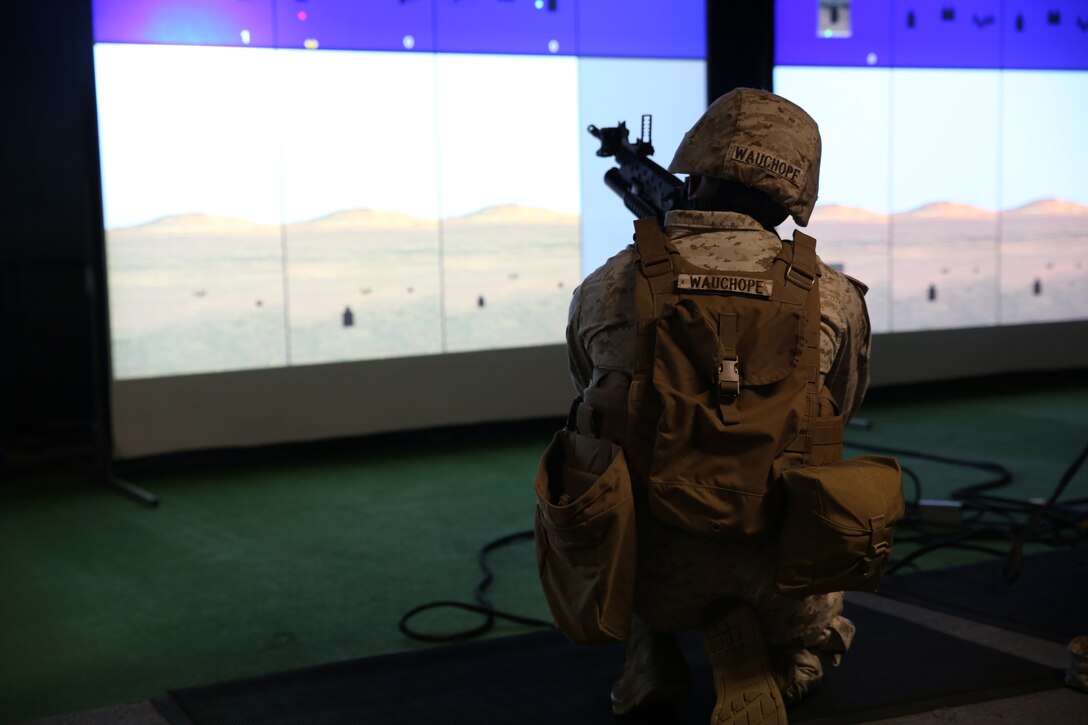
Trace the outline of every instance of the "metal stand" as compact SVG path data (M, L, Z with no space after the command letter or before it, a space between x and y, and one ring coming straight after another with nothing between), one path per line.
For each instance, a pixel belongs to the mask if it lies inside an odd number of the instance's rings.
M89 199L87 240L89 244L88 263L85 269L88 295L90 299L90 321L94 409L94 468L92 476L95 483L107 485L151 508L159 506L159 498L148 491L118 476L114 470L112 412L110 394L112 375L104 220L101 199L100 159L98 143L97 110L93 101L85 109L85 144L88 151L88 169ZM88 80L91 85L90 98L95 98L93 73Z
M95 483L109 486L121 493L129 496L150 507L157 507L159 503L158 497L146 490L118 476L114 469L113 454L112 421L109 397L110 377L109 369L108 328L100 321L92 325L92 333L95 339L92 343L95 422L94 427L94 457L92 478ZM102 297L94 292L98 281L92 279L90 286L92 297ZM97 306L96 299L91 306Z
M149 507L154 508L158 506L160 502L159 498L150 492L116 475L112 469L112 460L103 468L100 464L97 468L95 477L96 483L105 484Z
M123 493L135 498L148 506L153 508L159 506L159 498L153 494L129 482L115 476L111 476L106 483L118 489Z

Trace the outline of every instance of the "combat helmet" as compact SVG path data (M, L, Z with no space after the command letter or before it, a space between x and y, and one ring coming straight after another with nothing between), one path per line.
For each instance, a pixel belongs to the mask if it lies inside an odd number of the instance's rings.
M725 94L712 103L681 141L668 168L669 172L692 174L735 181L763 192L788 211L799 226L806 226L817 198L821 145L817 124L803 109L791 102L770 92L746 88L739 88Z

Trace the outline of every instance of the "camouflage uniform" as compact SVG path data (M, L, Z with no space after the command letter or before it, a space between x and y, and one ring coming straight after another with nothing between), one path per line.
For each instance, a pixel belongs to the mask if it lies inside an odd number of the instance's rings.
M750 603L759 614L787 702L799 699L848 648L854 632L853 624L841 616L843 597L841 592L797 600L779 595L774 585L775 552L740 543L718 543L665 527L648 517L639 531L639 559L635 598L635 613L654 631L675 631L705 627L713 602L734 598ZM609 370L631 376L635 354L637 318L634 296L637 252L631 244L589 275L573 295L566 335L572 381L579 394ZM848 418L856 412L867 388L870 326L863 298L864 286L820 262L821 342L820 380L831 392ZM766 272L782 246L779 238L750 217L736 212L670 211L665 220L665 232L682 257L702 268L746 272ZM709 128L712 141L727 144L703 156L683 158L691 149L690 139L709 132L704 119L715 116L709 111L686 136L670 169L680 166L691 173L738 180L759 189L763 177L751 176L741 164L739 171L712 164L716 155L732 154L745 137L736 123L780 124L779 120L750 119L751 113L724 114L735 128ZM814 174L804 173L800 190L775 188L774 197L802 224L806 224L815 200ZM808 138L795 149L777 149L774 161L818 173L819 139L816 135L814 160L801 153L814 143ZM780 185L779 179L770 179L770 185Z

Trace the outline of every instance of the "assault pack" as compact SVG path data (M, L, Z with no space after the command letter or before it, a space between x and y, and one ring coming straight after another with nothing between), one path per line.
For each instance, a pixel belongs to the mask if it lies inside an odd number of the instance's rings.
M819 280L814 238L798 232L783 247L766 273L698 269L681 258L655 222L636 221L636 243L640 259L636 281L638 340L629 400L625 448L634 480L647 482L649 509L660 521L700 535L721 539L762 534L775 519L782 503L780 488L775 485L784 470L800 465L828 463L842 459L843 421L825 394L822 412L819 383L820 339Z
M874 591L890 552L894 524L903 514L900 468L894 459L871 456L842 461L843 419L830 392L820 386L820 278L814 238L796 231L765 272L700 269L681 257L652 217L635 222L638 257L635 298L638 317L636 355L629 385L593 384L573 406L566 430L559 432L543 458L537 478L537 552L542 582L558 626L575 642L608 642L627 636L636 558L636 499L658 521L700 537L728 541L762 537L778 545L777 587L795 597L845 589Z

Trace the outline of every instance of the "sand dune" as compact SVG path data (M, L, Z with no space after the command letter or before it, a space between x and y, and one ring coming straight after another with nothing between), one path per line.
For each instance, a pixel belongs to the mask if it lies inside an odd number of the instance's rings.
M961 203L949 202L937 202L927 204L912 210L894 215L898 219L924 219L945 218L972 219L992 217L997 213L993 211Z
M467 215L444 220L444 225L451 226L470 224L577 224L579 219L578 215L570 215L540 208L512 205L499 205L485 208Z
M513 224L526 225L549 224L569 225L578 223L580 216L561 213L546 209L514 205L498 205L481 209L465 215L438 220L418 217L394 212L366 209L341 210L318 218L283 225L260 223L233 217L194 213L171 215L137 225L113 228L111 232L137 232L151 234L200 234L229 232L234 234L257 233L268 233L281 226L297 230L388 229L433 229L440 221L443 225L455 227L469 225Z
M352 229L369 228L392 229L434 229L437 223L435 220L424 219L402 214L364 209L355 209L336 212L325 216L304 222L288 224L288 228L304 228L317 230Z
M1009 215L1018 216L1066 215L1073 216L1088 216L1088 206L1072 202L1052 199L1031 202L1020 207L1004 212Z
M279 225L256 223L241 218L190 213L169 216L139 225L111 230L111 232L137 232L150 235L160 235L225 233L236 234L272 234ZM336 212L316 219L288 224L286 228L301 231L384 229L434 229L438 221L397 213L363 209ZM500 205L485 208L470 214L440 220L446 228L485 225L577 225L579 217L539 208L511 205ZM934 202L890 217L900 221L939 219L985 219L994 217L995 211L953 202ZM849 205L828 204L816 206L812 216L815 223L869 224L887 222L889 216ZM1062 216L1077 217L1088 216L1088 205L1054 199L1036 201L1002 212L1008 217Z
M951 202L936 202L890 216L900 221L936 219L991 219L999 212L966 204ZM880 223L888 220L889 216L864 209L847 205L828 204L815 206L812 216L813 221L821 223ZM1041 216L1088 216L1088 206L1073 202L1054 199L1045 199L1031 202L1022 206L1002 211L1002 215L1016 217Z
M141 224L123 228L111 229L111 233L126 232L153 235L197 234L202 235L215 233L244 234L260 234L273 233L281 226L277 224L263 224L239 218L195 213L187 213L167 216Z
M824 222L878 222L886 220L886 215L881 214L856 207L845 205L827 204L829 205L818 205L814 210L812 215L813 221Z

